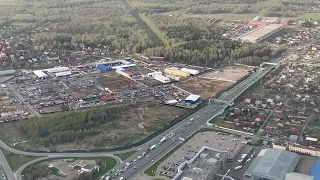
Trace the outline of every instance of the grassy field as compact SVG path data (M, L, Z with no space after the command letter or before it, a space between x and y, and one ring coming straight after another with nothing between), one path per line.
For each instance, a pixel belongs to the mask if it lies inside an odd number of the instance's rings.
M89 158L73 158L71 159L78 160L76 159L87 160L95 160L98 164L99 162L99 171L97 171L93 173L91 178L94 179L98 179L104 174L113 168L116 164L117 163L115 159L107 157L91 157ZM36 171L40 169L37 169L41 166L42 167L47 167L49 163L50 165L51 160L47 161L44 161L33 164L25 169L22 173L24 175L26 175L26 173L30 174L37 173L33 171ZM52 172L52 174L56 174L57 176L56 172ZM59 159L56 159L53 161L57 161ZM64 159L61 159L59 160L64 161ZM57 168L53 168L50 170L55 169Z
M6 150L1 148L1 150L3 153L5 157L13 172L14 172L20 168L20 167L26 163L35 159L40 158L38 157L24 156L12 153Z
M28 141L19 145L32 149L45 150L53 149L57 150L76 149L88 149L103 148L126 145L136 142L146 137L150 134L160 129L175 117L186 112L186 109L178 108L163 105L147 104L135 106L130 107L127 111L123 112L119 120L105 124L97 128L100 133L94 136L89 136L81 140L69 143L61 144L57 144L51 147L45 147L35 143L31 139L27 139L27 137L19 131L19 127L23 124L23 121L19 121L12 123L6 123L0 126L0 134L3 140L9 144L24 141Z
M132 151L128 152L119 154L115 154L113 155L117 156L122 160L124 160L128 158L136 152L137 151Z
M303 13L305 14L301 14L301 15L297 17L300 19L305 19L306 20L310 19L315 20L320 20L320 13Z
M97 179L104 174L113 168L116 164L116 160L112 158L106 157L100 157L102 158L97 158L95 159L100 159L101 162L102 160L102 165L99 166L99 171L93 174L93 175L92 179Z

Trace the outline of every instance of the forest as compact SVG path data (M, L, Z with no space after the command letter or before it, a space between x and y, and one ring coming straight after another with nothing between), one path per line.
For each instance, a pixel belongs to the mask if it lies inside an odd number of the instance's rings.
M182 0L178 0L173 2L169 0L162 0L158 1L154 0L130 0L136 5L137 11L141 13L154 14L168 12L172 12L179 11L180 14L184 13L203 14L209 14L230 13L237 14L254 13L258 15L265 16L289 17L293 17L297 16L300 12L316 12L316 10L310 7L318 3L314 0L308 0L304 1L294 0L233 0L188 0L184 1Z
M32 39L35 44L51 44L51 47L59 49L76 50L80 49L82 44L86 47L95 48L102 45L108 48L111 52L142 53L149 55L165 56L166 60L215 67L236 62L255 64L273 57L282 52L286 47L274 48L259 44L242 44L220 37L225 31L224 27L201 21L201 16L211 14L253 14L267 16L296 17L300 12L312 12L311 6L316 4L315 0L307 0L302 2L298 0L175 0L108 0L104 1L72 0L63 0L58 2L54 0L30 0L26 1L18 0L14 3L4 5L16 7L13 9L2 12L0 22L7 24L22 24L25 30L31 30L37 27L42 27L47 23L58 23L57 28L39 33L35 33ZM180 15L199 15L200 18L187 18Z
M109 122L116 121L120 117L122 112L127 108L125 107L112 107L108 108L104 107L98 107L79 111L70 111L62 113L55 114L41 118L35 118L26 120L20 127L20 132L26 135L28 138L33 140L37 144L47 146L62 143L72 142L77 140L81 140L88 136L93 136L101 133L96 129L100 126Z

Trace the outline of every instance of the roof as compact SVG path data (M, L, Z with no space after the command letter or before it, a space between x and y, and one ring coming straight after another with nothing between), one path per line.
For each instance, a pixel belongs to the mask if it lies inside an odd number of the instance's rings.
M35 70L34 73L36 76L40 78L47 77L47 73L46 75L43 71L39 70Z
M290 152L285 150L273 149L267 148L269 149L262 149L248 169L245 174L248 174L254 176L261 176L261 175L269 177L276 180L283 180L285 176L286 173L294 171L300 159L300 156L296 153Z
M70 72L72 71L65 71L63 72L59 72L55 73L55 76L58 76L56 77L61 76L65 76L73 74Z
M310 176L313 176L314 178L314 180L320 180L320 160L318 159L312 169L311 168Z
M197 95L191 94L193 95L189 95L185 100L190 101L197 101L200 97L201 96Z
M55 73L60 72L67 71L71 70L67 67L53 67L55 68L45 69L45 70L51 73Z
M245 35L246 36L241 37L242 40L247 41L256 41L260 38L272 32L277 29L281 28L284 25L280 24L270 24L268 25L267 25L261 28L256 29L252 31Z
M318 139L317 138L307 137L306 136L306 140L311 141L318 141Z
M0 71L0 75L11 75L17 73L17 71L13 69L9 70Z
M285 177L285 180L313 180L313 177L308 175L303 174L294 172L289 172L291 173L287 173Z

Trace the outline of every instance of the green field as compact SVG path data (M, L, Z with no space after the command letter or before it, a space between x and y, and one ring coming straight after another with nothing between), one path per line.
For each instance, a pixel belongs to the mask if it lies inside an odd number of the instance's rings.
M124 160L128 158L136 152L137 151L132 151L128 152L119 154L115 154L113 155L117 156L122 160Z
M316 20L320 20L320 13L303 13L305 14L300 14L302 15L298 16L299 19L303 19L307 20L308 19Z
M5 157L13 172L14 172L20 168L20 167L26 163L35 159L40 158L38 157L25 156L12 153L6 150L1 148L1 150L3 153Z

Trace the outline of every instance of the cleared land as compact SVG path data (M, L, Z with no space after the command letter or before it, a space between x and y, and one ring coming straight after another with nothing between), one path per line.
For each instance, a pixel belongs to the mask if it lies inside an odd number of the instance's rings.
M189 78L181 81L175 84L177 86L188 91L189 92L200 95L202 99L207 99L211 97L213 97L218 93L225 89L233 84L234 83L229 82L213 80L200 78L201 77L191 77Z
M25 140L28 142L20 144L25 147L32 148L45 149L43 150L52 149L60 150L69 149L91 149L99 147L108 147L121 145L130 144L137 141L162 128L166 124L177 116L186 112L186 109L178 108L169 106L154 104L145 104L141 105L134 105L130 107L127 111L121 113L121 117L117 120L103 125L98 128L100 133L98 135L87 137L82 140L77 140L76 142L56 145L53 147L37 147L37 144L33 143L32 139L26 139L25 135L19 132L19 127L22 125L23 121L19 121L12 123L3 124L0 128L0 132L4 140L11 144L13 143L20 142Z
M224 81L228 82L235 83L242 78L247 75L248 71L253 69L249 67L227 67L220 71L211 72L206 74L205 74L202 76L201 77L205 79L217 80Z

